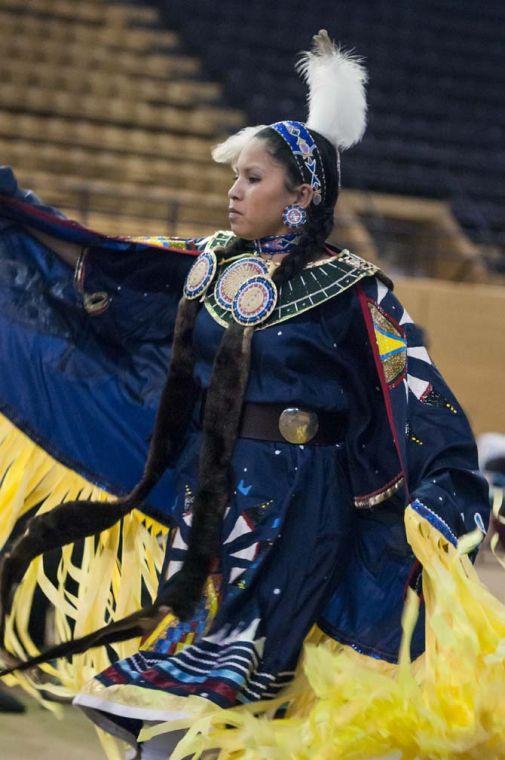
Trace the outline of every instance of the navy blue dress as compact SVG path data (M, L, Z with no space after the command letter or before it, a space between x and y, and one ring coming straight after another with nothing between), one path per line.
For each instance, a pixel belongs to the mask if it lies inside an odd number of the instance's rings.
M172 701L195 693L223 707L274 696L291 681L305 636L315 622L330 636L366 654L392 662L398 658L404 593L408 583L418 588L420 568L407 541L402 517L408 504L452 543L476 526L485 529L489 510L485 481L479 476L474 440L464 414L423 347L421 333L389 287L364 262L351 259L329 278L322 300L312 300L304 311L255 331L246 401L306 406L322 415L337 411L345 420L339 441L329 447L238 439L232 459L235 493L224 519L221 552L193 621L167 620L134 656L115 664L97 676L76 701L84 707L134 722L127 731L134 734L143 720L166 720L177 711ZM154 414L166 372L176 304L193 256L140 243L106 238L23 202L30 200L0 171L8 197L1 199L5 228L0 227L1 295L0 352L6 371L0 387L0 408L3 414L60 462L116 493L127 492L140 477ZM164 577L169 577L183 562L190 526L201 433L196 410L176 463L149 498L145 510L170 526ZM110 307L102 316L88 317L78 294L72 291L68 269L18 226L24 222L92 248L84 287L112 294ZM224 329L204 305L198 316L194 333L197 379L208 388L215 353ZM421 614L412 642L413 657L423 651L423 622ZM68 424L70 408L79 415L79 426ZM38 309L35 319L30 304L35 299ZM39 388L44 387L45 403L41 406ZM351 270L360 274L353 283Z
M194 621L170 626L139 654L115 664L95 679L105 687L132 684L150 689L163 689L179 695L198 694L224 706L275 696L292 679L305 635L318 618L345 563L353 540L354 512L342 429L341 441L325 446L238 439L232 457L234 493L224 521L220 562L212 574L213 589L219 599L217 614L208 628L209 603L202 603ZM246 401L308 407L323 415L329 411L345 414L349 390L344 387L338 345L341 334L349 329L351 292L286 322L255 333L252 344L251 372L246 392ZM171 514L174 528L168 549L165 577L169 577L181 566L189 533L201 435L196 412L174 469L175 499ZM198 314L194 335L197 358L196 375L203 387L208 387L214 355L224 331L203 307ZM76 704L108 709L95 686L92 695L80 694ZM189 640L193 642L177 653L181 643ZM141 710L139 717L154 718Z

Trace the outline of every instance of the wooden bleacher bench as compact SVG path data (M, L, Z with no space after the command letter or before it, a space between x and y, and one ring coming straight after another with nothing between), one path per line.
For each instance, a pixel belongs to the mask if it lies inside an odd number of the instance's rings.
M64 45L51 39L37 38L28 39L21 36L5 35L1 37L2 57L15 57L27 59L29 54L30 60L35 61L37 65L44 62L52 62L60 66L78 65L83 69L100 68L106 76L107 72L122 72L133 76L146 75L164 79L170 77L181 79L198 75L200 71L200 64L196 58L180 55L164 55L157 53L142 53L138 51L118 50L113 55L109 49L101 46L83 45L77 41Z
M146 52L151 49L162 47L168 49L177 47L177 36L173 33L155 29L126 28L100 23L88 23L77 18L64 19L31 17L25 14L19 15L3 10L0 4L0 32L1 36L14 35L21 35L26 38L41 37L54 40L65 44L78 42L83 45L100 44L106 48L130 50L140 52Z
M226 225L226 194L231 178L228 168L213 164L210 155L211 147L229 131L243 125L242 113L214 105L221 95L221 86L196 79L201 69L198 59L178 53L176 34L155 29L157 14L152 10L100 0L27 0L0 0L0 150L3 162L14 165L23 185L37 189L48 202L69 211L70 215L110 234L205 234Z
M156 9L139 6L128 6L107 2L107 0L94 1L86 0L46 0L25 0L21 3L17 0L0 0L0 8L6 11L19 14L20 12L34 16L46 16L101 24L105 22L111 27L124 27L131 23L154 24L158 19Z
M346 190L344 194L346 205L357 218L373 213L386 220L403 222L411 226L412 248L416 243L421 244L423 235L427 241L420 255L425 274L430 277L448 280L480 282L486 281L487 277L478 248L464 233L452 214L449 202L416 197L410 197L381 193L366 193L362 191ZM416 255L412 249L411 258ZM417 237L413 231L417 227Z
M67 208L62 210L73 218L96 230L108 235L134 236L141 235L169 235L189 238L212 234L216 229L215 225L202 223L194 221L175 221L170 219L154 220L144 218L140 219L135 217L118 214L106 214L98 212L89 212L85 218L80 216L79 210L72 208Z
M79 177L83 180L107 178L115 182L133 182L152 187L190 190L220 194L224 198L233 177L228 168L214 163L209 159L208 164L202 166L193 162L184 160L184 155L177 159L147 157L126 154L120 157L104 149L96 150L76 146L70 150L65 146L49 142L43 143L20 139L5 139L0 136L0 154L4 163L14 166L21 166L27 171L37 171Z
M122 154L130 154L154 157L160 160L164 158L184 158L184 162L209 163L211 149L217 138L170 134L165 131L157 129L149 130L130 128L106 124L97 124L82 119L70 120L55 116L42 116L37 114L9 112L0 108L0 136L11 138L23 138L42 143L54 141L68 149L79 146L93 148L103 148L116 154L119 161Z
M153 106L149 104L115 98L100 97L92 95L72 93L33 86L21 87L0 81L0 101L4 108L16 109L30 112L53 113L72 118L85 118L99 122L110 122L148 128L155 126L179 133L189 132L198 135L208 135L215 134L217 129L227 126L231 128L240 126L243 118L240 113L210 106L196 106L190 109L184 109L171 106Z
M64 67L51 62L39 63L35 66L24 58L11 58L1 57L0 62L0 81L14 84L20 88L24 88L30 85L61 90L95 94L99 97L119 97L135 101L156 102L162 104L188 107L200 103L209 104L220 96L221 87L216 83L187 80L177 81L165 81L142 76L134 77L121 73L110 73L105 77L100 70L84 69L76 64Z
M77 209L87 208L94 212L129 215L152 220L166 220L170 217L171 209L176 204L178 211L178 217L181 222L193 222L218 227L227 226L226 197L221 194L204 193L191 190L144 186L130 182L115 182L108 180L84 180L78 176L56 175L42 172L22 170L18 172L21 184L39 191L47 203L60 207L69 207Z

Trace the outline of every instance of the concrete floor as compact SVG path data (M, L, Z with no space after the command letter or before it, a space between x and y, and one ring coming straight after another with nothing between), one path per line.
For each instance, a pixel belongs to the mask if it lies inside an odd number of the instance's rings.
M95 730L80 710L67 705L63 706L64 718L60 720L47 710L41 707L32 699L19 690L12 691L23 701L27 708L27 712L23 714L0 714L0 760L103 760L104 754L101 749Z
M0 714L0 760L103 760L104 756L93 727L78 709L67 706L63 706L64 720L58 720L48 711L40 707L31 699L20 692L16 692L27 706L27 713L20 715ZM480 555L478 563L479 572L483 581L499 599L505 602L505 572L487 552Z
M481 552L477 559L476 566L482 581L501 602L505 603L505 570L499 564L489 550Z

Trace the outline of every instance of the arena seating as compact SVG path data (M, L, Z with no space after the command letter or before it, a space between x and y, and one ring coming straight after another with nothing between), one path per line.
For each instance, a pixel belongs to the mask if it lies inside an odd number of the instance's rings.
M441 8L450 6L449 0L433 11L442 26L440 45L429 49L429 24L419 25L419 43L411 36L419 11L393 0L331 3L321 0L303 6L299 2L268 4L263 0L244 5L225 0L216 5L208 0L81 0L78 4L68 0L0 0L0 161L15 165L21 180L72 215L111 234L203 234L227 224L225 195L230 179L229 169L212 163L210 147L238 126L305 114L303 86L293 70L296 52L306 47L313 31L324 25L347 46L353 44L366 55L372 75L370 90L370 127L363 144L346 155L343 164L344 191L339 202L334 241L381 262L388 270L454 279L485 279L481 251L499 268L502 230L499 178L503 163L493 151L492 129L476 140L479 101L494 109L500 84L479 85L483 74L468 33L465 38L475 58L461 94L455 84L461 75L461 56L446 26ZM472 244L452 218L450 204L478 245ZM444 54L452 63L443 77L435 68ZM465 117L468 97L473 99L472 122ZM490 44L490 58L500 53Z
M182 235L203 234L227 223L225 191L229 183L229 170L211 162L210 149L226 131L242 125L245 116L222 101L220 84L202 77L199 58L182 53L176 33L161 30L156 10L98 0L84 0L77 5L67 0L29 0L21 5L14 0L0 0L0 140L1 162L14 165L23 184L37 189L44 198L93 226L111 234L174 233Z
M167 24L184 38L187 49L200 55L207 73L223 82L230 103L247 111L252 123L266 123L286 117L304 118L304 90L292 69L298 51L307 47L311 34L324 27L347 48L355 48L365 59L371 75L369 88L370 120L367 136L361 145L347 155L343 163L343 186L364 190L449 200L459 221L477 243L491 255L505 249L504 187L505 156L504 147L503 93L505 81L505 47L503 43L505 5L494 0L484 3L479 0L426 0L422 3L400 0L313 0L309 3L286 0L238 3L233 0L156 0ZM504 255L499 259L505 272Z
M505 7L493 0L481 5L475 0L326 0L241 3L229 0L97 0L0 0L0 162L14 165L21 183L74 217L107 234L204 234L227 226L226 193L231 177L230 169L211 162L210 147L239 125L305 116L304 89L293 69L297 51L306 48L313 32L324 26L347 47L354 47L366 56L370 73L370 125L364 142L343 157L343 190L336 208L334 242L378 263L395 281L396 292L431 337L434 359L455 388L478 433L501 425L503 288L493 286L505 278L505 223L503 219L503 118L500 113L503 78L501 32Z

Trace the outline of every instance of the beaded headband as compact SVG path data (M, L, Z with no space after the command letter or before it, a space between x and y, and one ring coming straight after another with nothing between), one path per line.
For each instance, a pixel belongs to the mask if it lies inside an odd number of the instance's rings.
M290 149L303 178L308 180L314 192L312 203L317 206L321 203L326 193L326 184L322 160L317 146L310 132L304 124L297 121L287 120L271 124L270 128L282 137Z

